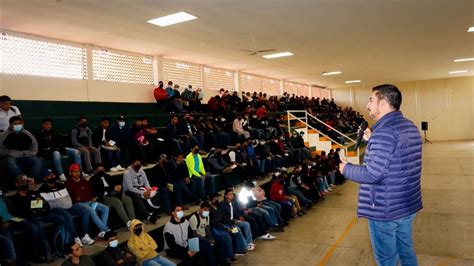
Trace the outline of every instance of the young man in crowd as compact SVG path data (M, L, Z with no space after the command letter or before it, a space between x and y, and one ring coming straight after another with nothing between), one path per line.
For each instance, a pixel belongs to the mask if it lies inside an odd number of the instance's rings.
M1 97L0 95L0 133L7 130L10 125L9 121L11 117L17 116L21 116L21 113L18 107L12 105L12 101L10 97L6 95L2 95Z
M70 257L64 261L61 265L64 266L94 266L95 264L91 257L86 255L83 255L83 248L76 242L68 242L64 247L64 253L68 255Z
M107 247L103 253L103 259L107 266L135 266L137 263L136 258L126 246L119 246L117 237L117 233L113 231L110 231L105 234L104 239L108 243Z
M112 140L110 128L110 118L104 117L100 119L100 123L94 130L92 136L92 140L93 146L101 151L101 154L106 154L108 161L109 170L112 172L122 171L125 170L120 164L120 159L121 157L120 152L120 148L116 144L116 142Z
M209 173L206 173L202 159L201 155L199 153L199 148L196 144L190 153L186 157L186 164L189 174L190 179L193 184L194 189L193 190L193 194L198 194L201 200L206 200L208 195L215 193L215 185L214 176Z
M140 159L133 159L131 165L127 169L124 174L123 179L123 190L125 194L131 198L133 202L134 208L137 218L142 219L148 219L151 223L155 223L158 217L156 213L159 208L159 199L157 191L152 191L147 176L142 168Z
M9 126L4 132L0 134L0 157L5 157L7 169L9 170L11 177L16 177L24 173L25 170L30 170L30 174L37 182L41 182L40 173L42 164L40 159L36 155L38 151L38 145L36 139L28 130L24 129L23 119L19 116L14 116L9 119Z
M117 177L112 177L105 172L105 166L99 163L96 167L96 174L91 177L89 181L91 185L92 191L98 202L105 204L106 206L113 207L116 211L122 222L128 226L130 225L131 220L135 219L135 213L132 200L130 197L123 193L122 184Z
M87 123L87 117L82 116L77 119L77 123L76 127L71 130L70 134L70 138L72 147L80 151L83 157L85 164L86 169L86 173L90 175L94 174L93 167L91 161L91 156L94 156L95 163L102 163L99 149L93 146L92 139L92 132Z
M189 220L189 225L192 231L192 236L199 238L199 244L200 250L202 254L212 254L206 258L205 263L206 265L213 266L217 265L216 263L216 259L214 255L214 248L216 243L211 234L210 219L209 217L211 205L206 201L201 203L199 211L190 216Z
M92 220L99 229L100 231L98 236L103 238L106 232L111 230L107 227L107 223L109 214L109 207L97 201L97 197L94 197L89 181L88 181L81 177L81 170L80 166L76 164L72 164L69 168L69 178L65 185L71 197L73 204L79 207L75 208L81 208L86 210ZM87 229L83 228L84 232L88 232L88 222L83 224ZM97 213L97 212L101 213L100 218ZM86 241L89 242L89 239Z
M153 266L157 265L166 266L175 266L176 264L161 256L159 254L156 250L158 246L154 239L145 231L145 224L135 218L131 223L131 225L129 229L131 234L129 239L127 245L132 254L136 257L137 261L140 265L147 266Z

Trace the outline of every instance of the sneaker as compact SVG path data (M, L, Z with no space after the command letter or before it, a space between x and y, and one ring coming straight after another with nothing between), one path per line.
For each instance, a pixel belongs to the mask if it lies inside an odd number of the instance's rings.
M255 245L254 244L250 244L247 246L247 250L250 251L256 250L255 249Z
M86 178L90 176L88 173L84 172L82 172L82 176Z
M128 221L126 224L128 229L129 227L130 229L131 222L132 221Z
M123 168L120 164L115 167L118 171L123 171L127 169Z
M98 237L103 238L104 238L106 232L105 231L101 231L98 235Z
M67 179L64 173L59 176L60 181L64 181L63 182L67 181Z
M85 234L81 241L83 241L81 242L88 245L92 245L94 242L94 240L90 238L91 237L87 234Z
M258 237L258 239L265 240L273 240L277 237L270 235L272 234L266 233L268 234Z
M158 219L158 217L156 215L152 214L147 218L150 222L150 223L155 224Z
M112 167L111 169L110 167L110 172L118 172L119 171L116 167Z
M82 248L83 244L80 238L78 237L77 237L73 240L80 245Z
M248 252L242 251L238 251L233 254L236 256L245 256L247 253Z

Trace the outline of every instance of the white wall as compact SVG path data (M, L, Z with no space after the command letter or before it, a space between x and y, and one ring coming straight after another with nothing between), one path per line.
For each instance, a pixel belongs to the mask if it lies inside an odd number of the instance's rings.
M413 121L421 129L421 121L429 122L428 139L433 140L457 140L474 139L474 76L466 77L441 79L394 83L402 92L402 103L401 110L406 117ZM341 88L333 89L332 93L337 103L343 106L350 106L365 115L363 117L369 118L366 107L371 91L372 85L357 85L349 88Z

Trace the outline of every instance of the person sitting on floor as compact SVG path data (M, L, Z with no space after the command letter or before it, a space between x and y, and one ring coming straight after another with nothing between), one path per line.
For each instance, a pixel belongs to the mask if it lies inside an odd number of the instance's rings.
M91 257L86 255L83 255L83 248L76 242L68 242L64 247L64 253L68 255L70 257L64 261L61 265L64 266L95 266L95 264Z
M117 237L117 233L113 231L110 231L105 234L104 239L108 244L107 248L104 250L103 255L104 262L109 266L115 265L116 266L133 266L137 265L136 258L126 246L119 246Z

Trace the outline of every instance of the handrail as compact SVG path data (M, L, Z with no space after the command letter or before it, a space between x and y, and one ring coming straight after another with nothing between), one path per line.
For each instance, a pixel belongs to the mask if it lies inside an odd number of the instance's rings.
M331 126L322 121L316 117L308 113L307 114L307 115L314 119L315 119L319 122L333 130L347 139L352 140L350 141L355 142L355 140L349 137L343 133L337 130Z
M319 130L310 125L306 122L305 123L302 119L295 117L295 119L299 121L307 124L307 126L314 130L318 131L319 133L320 134L334 142L340 146L344 148L346 147L342 144L334 140L330 137L323 133Z

